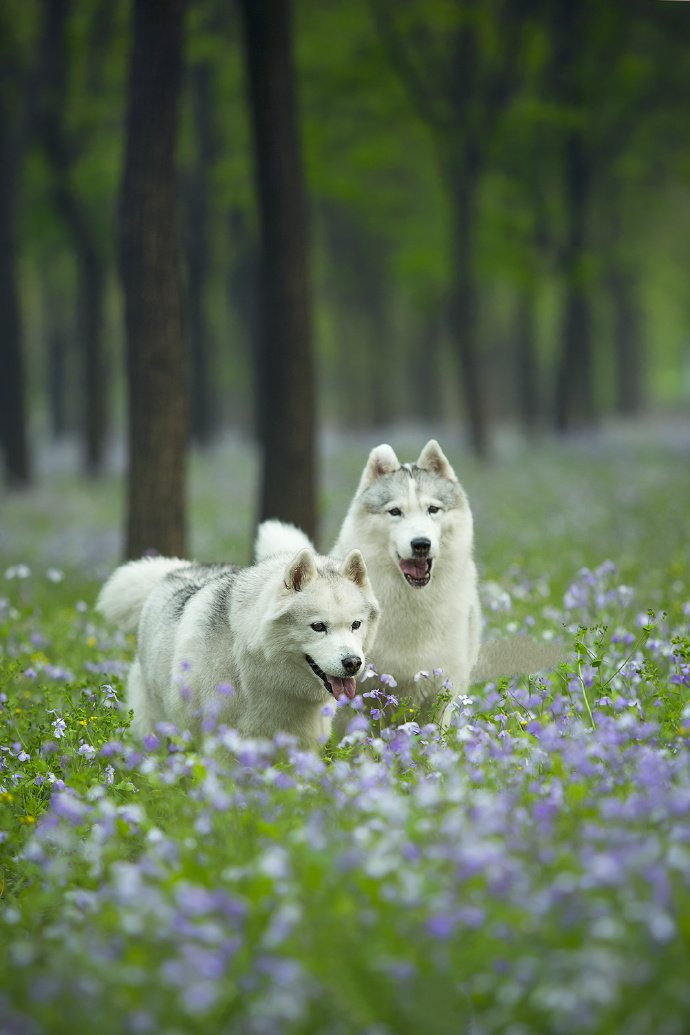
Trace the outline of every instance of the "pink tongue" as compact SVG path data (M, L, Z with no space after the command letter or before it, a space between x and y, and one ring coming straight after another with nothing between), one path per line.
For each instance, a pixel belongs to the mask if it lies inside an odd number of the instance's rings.
M341 678L328 676L328 681L331 687L331 690L335 699L339 700L344 696L351 700L353 699L356 693L356 681L354 677Z
M428 573L428 559L401 559L399 563L400 568L403 573L415 579L422 580L426 578Z

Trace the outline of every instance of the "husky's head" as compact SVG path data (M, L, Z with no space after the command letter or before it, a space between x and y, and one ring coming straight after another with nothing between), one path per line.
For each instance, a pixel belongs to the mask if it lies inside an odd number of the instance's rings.
M309 549L304 549L290 562L285 571L281 601L273 616L274 627L278 626L282 648L290 657L291 662L309 671L313 679L314 699L319 698L325 690L338 700L344 697L352 699L356 692L356 677L364 668L366 651L373 641L379 614L378 604L371 588L362 554L355 549L341 562L325 557L317 556Z
M472 550L473 526L468 500L451 466L435 440L430 440L423 449L416 463L401 465L391 447L385 443L372 450L362 475L355 500L358 541L370 564L383 552L391 558L410 588L420 589L430 585L436 565L443 562L443 553L452 545L455 557L469 558Z

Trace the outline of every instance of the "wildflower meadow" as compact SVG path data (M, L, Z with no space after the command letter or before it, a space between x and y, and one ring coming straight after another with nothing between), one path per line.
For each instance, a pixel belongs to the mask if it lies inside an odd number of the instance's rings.
M119 478L86 488L64 469L45 477L44 489L4 502L0 544L0 1031L5 1035L96 1032L100 1035L419 1035L547 1035L684 1035L690 1027L690 471L688 426L632 432L531 449L506 443L495 463L483 469L446 448L473 504L486 636L530 635L561 641L569 659L555 671L476 685L455 704L449 725L420 724L396 697L395 674L366 670L344 739L305 753L287 736L250 741L209 720L203 744L191 745L185 731L163 726L142 744L129 738L124 684L135 641L106 626L93 607L100 584L119 559ZM193 551L201 560L248 560L254 467L243 443L229 443L193 464L192 503ZM323 467L323 546L333 539L371 442L327 443ZM442 671L418 674L438 684L441 705L447 696Z

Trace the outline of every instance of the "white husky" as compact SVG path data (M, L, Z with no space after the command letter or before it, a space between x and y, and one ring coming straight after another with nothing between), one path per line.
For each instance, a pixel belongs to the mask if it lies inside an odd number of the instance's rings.
M368 646L374 639L379 612L360 551L349 551L342 562L316 555L310 548L300 548L248 568L219 565L201 565L180 559L154 558L130 562L117 569L102 588L96 608L126 631L138 630L138 650L128 678L128 702L133 711L133 731L141 737L165 719L198 734L205 715L214 714L246 736L270 737L279 730L294 734L303 746L312 747L330 732L330 720L321 713L329 697L353 699L356 691L355 677L363 667Z
M364 556L374 592L382 608L371 659L378 673L392 673L398 685L397 692L422 710L423 718L433 714L433 699L438 682L416 677L422 671L441 670L456 697L464 694L471 682L492 679L554 667L567 657L563 646L519 636L481 642L481 613L473 551L473 521L469 502L438 442L429 440L415 464L401 464L389 444L380 445L371 452L333 550L334 556L341 556L358 547ZM255 551L259 560L279 550L295 550L311 545L299 528L269 520L260 526ZM445 722L453 710L452 704L444 713Z
M392 673L398 683L398 693L420 706L435 692L433 680L414 679L420 671L440 668L457 696L467 690L480 647L481 614L473 552L473 521L468 499L438 443L431 439L424 448L415 464L401 464L390 446L383 444L371 452L332 553L339 557L356 547L363 553L373 588L382 609L371 661L379 673ZM308 541L298 529L271 520L260 526L256 549L258 559L275 551L307 546Z

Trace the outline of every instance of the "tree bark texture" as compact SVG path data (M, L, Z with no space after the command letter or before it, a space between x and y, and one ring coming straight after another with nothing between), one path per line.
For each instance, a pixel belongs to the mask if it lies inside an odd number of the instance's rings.
M308 254L307 205L296 109L296 94L292 52L292 14L289 0L241 0L255 155L255 165L261 236L259 407L259 420L263 459L261 482L260 518L274 517L293 522L313 536L316 528L315 475L315 383L312 350Z
M188 414L186 370L176 218L175 155L178 103L182 69L183 21L186 0L134 0L133 45L130 73L126 150L120 214L120 261L125 300L127 363L129 455L126 553L133 558L147 551L183 555L186 547L186 454L188 439Z

